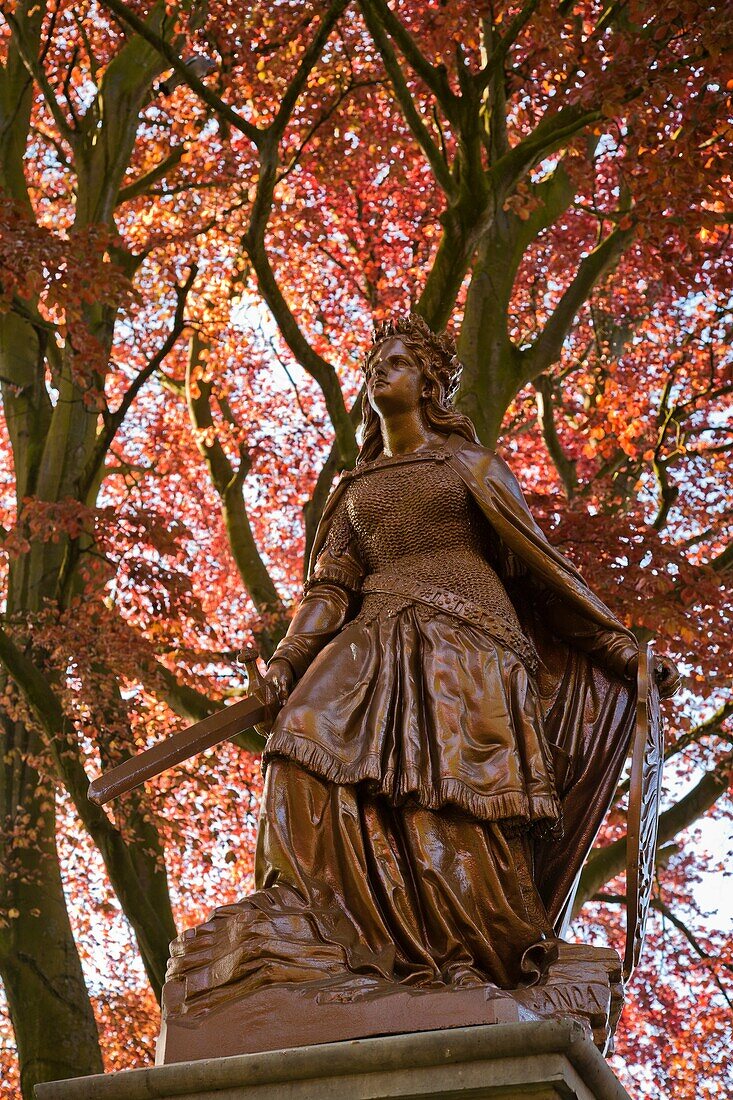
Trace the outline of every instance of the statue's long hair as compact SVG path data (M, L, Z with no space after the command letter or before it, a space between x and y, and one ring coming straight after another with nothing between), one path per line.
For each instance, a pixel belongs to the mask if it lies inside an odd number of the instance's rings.
M455 410L453 403L461 377L462 365L456 354L454 342L447 333L436 335L421 317L411 314L394 320L388 320L375 327L371 346L364 359L363 368L366 374L373 363L380 345L387 339L397 337L414 353L421 366L425 381L426 392L421 400L421 409L426 425L445 436L455 433L474 443L478 440L472 420ZM374 460L383 453L383 442L379 418L369 402L365 392L362 406L361 445L357 459L357 464Z

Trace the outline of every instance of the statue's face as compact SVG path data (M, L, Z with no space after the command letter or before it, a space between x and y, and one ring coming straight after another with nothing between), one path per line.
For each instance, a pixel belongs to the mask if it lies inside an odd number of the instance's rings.
M380 416L411 411L419 407L425 381L421 364L414 354L399 337L390 337L380 345L367 373L366 384L369 403Z

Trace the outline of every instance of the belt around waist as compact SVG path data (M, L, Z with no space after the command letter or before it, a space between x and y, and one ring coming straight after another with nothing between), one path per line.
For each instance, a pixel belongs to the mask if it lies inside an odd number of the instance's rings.
M394 595L431 606L484 631L508 646L518 655L533 674L537 671L538 659L534 646L519 628L507 622L473 601L440 586L413 576L402 576L386 573L367 574L362 586L362 594L367 595L380 593Z

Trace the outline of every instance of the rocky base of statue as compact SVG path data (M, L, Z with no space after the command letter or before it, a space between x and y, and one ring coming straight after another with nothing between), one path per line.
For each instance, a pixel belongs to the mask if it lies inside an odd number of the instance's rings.
M153 1097L187 1100L282 1100L393 1100L514 1100L522 1096L541 1100L631 1100L583 1028L574 1021L544 1020L405 1034L176 1064L37 1086L37 1100L149 1100Z
M613 1039L623 1006L624 996L622 965L616 950L581 944L572 944L560 942L558 946L558 956L536 983L526 989L513 991L512 996L518 1004L532 1011L539 1018L568 1017L577 1021L592 1034L593 1041L603 1054L611 1053L613 1046Z
M407 987L364 976L270 985L209 1011L196 1013L185 1010L183 982L168 982L163 993L163 1020L156 1061L159 1065L370 1037L480 1025L516 1023L562 1017L577 1021L603 1054L609 1050L623 1002L620 959L616 951L579 944L558 943L555 960L533 975L531 955L523 961L529 984L524 988L508 991L490 985L466 987L450 986Z

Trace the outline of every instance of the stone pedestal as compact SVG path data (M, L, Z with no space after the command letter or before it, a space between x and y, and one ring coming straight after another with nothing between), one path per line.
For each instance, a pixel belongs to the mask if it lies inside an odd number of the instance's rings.
M294 1048L330 1045L347 1040L483 1025L507 1024L541 1019L529 1008L496 987L417 989L361 977L349 986L341 980L269 986L237 1001L227 1002L218 1009L201 1015L167 1015L165 995L162 1025L157 1045L156 1066L208 1058L260 1053Z
M336 976L315 981L268 985L238 998L231 997L204 1011L185 1002L186 982L167 982L163 992L161 1032L157 1043L157 1065L334 1043L348 1040L445 1029L569 1018L581 1023L603 1054L608 1051L623 1002L621 962L615 950L579 944L559 943L553 961L533 971L531 958L526 960L527 986L507 991L492 985L469 987L440 985L413 987L400 985L369 975Z
M520 1023L484 1025L364 1039L175 1064L40 1085L36 1089L37 1100L148 1100L171 1098L182 1100L406 1100L506 1100L528 1096L538 1100L631 1100L580 1023L570 1020L545 1020Z

